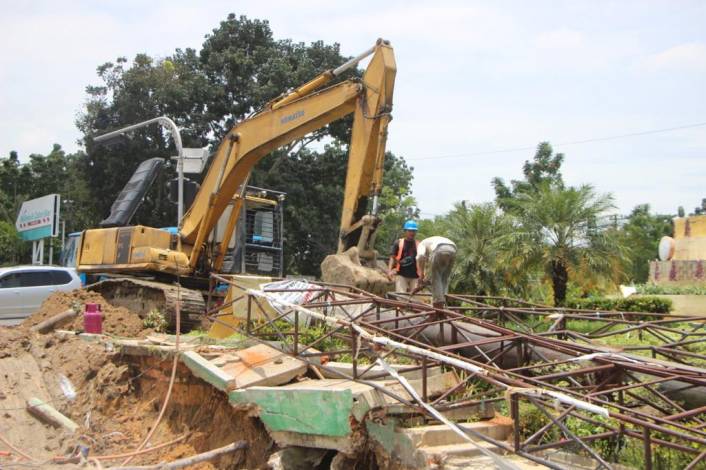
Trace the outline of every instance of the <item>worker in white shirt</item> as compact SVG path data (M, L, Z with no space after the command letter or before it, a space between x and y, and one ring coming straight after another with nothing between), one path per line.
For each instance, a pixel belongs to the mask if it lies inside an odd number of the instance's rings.
M456 254L456 247L455 243L447 238L439 236L432 236L421 241L417 248L417 265L421 283L429 283L432 291L432 305L436 308L444 308L445 304L445 297L448 292L449 280Z

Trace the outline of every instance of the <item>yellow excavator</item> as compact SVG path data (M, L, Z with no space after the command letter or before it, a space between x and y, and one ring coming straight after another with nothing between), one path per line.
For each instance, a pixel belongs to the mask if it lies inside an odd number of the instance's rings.
M308 82L271 101L259 112L235 125L224 138L213 157L206 175L188 211L184 216L175 235L156 228L136 226L90 229L83 232L78 250L77 265L78 272L107 274L113 277L92 287L110 299L144 312L154 308L172 312L177 295L181 300L183 314L200 316L204 310L203 296L198 289L184 288L195 286L212 272L220 272L244 202L249 174L258 161L274 150L349 114L354 114L337 253L322 262L322 278L326 281L351 284L370 290L381 292L390 288L389 280L376 265L375 235L379 220L377 214L382 178L388 124L391 119L392 101L396 69L393 50L388 41L379 39L373 47L335 69L327 70ZM352 78L327 86L332 80L370 56L370 61L361 79ZM168 278L180 276L182 288L177 289Z

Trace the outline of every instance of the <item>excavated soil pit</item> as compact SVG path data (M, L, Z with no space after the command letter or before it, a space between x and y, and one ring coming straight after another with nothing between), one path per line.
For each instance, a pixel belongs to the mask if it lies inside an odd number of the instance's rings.
M88 343L76 337L56 334L39 335L31 332L24 326L0 329L0 435L41 463L53 457L70 455L78 445L87 446L90 457L127 453L136 449L153 426L167 391L172 364L171 358L123 356L106 350L106 346L98 343ZM227 396L194 376L180 363L168 409L147 447L152 447L186 435L185 439L176 444L135 457L131 464L151 464L186 457L220 447L239 440L247 440L249 447L215 461L194 467L203 469L256 468L264 466L274 446L260 421L235 410L228 404ZM42 399L81 426L74 435L41 422L26 411L26 401L33 397ZM104 467L119 465L124 459L100 460ZM0 456L0 467L12 461L17 455L6 457ZM75 396L65 389L67 381L71 383ZM5 444L0 443L0 450L9 450Z

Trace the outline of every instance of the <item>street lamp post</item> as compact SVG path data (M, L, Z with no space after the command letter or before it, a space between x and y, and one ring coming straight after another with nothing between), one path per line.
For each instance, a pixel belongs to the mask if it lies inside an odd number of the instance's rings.
M132 125L94 137L94 142L100 142L108 140L139 128L145 127L152 124L157 123L170 130L176 146L177 151L178 191L178 215L177 226L180 226L184 213L184 150L182 145L182 141L179 129L173 120L165 116L155 118Z

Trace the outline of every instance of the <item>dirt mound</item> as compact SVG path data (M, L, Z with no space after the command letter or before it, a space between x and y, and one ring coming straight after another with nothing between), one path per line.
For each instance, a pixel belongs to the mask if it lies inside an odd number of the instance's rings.
M144 337L154 330L144 328L143 321L138 315L123 307L117 307L110 304L98 293L82 289L78 289L70 292L58 292L53 294L44 301L39 310L29 317L22 323L22 327L30 327L57 314L61 313L69 309L80 312L78 316L64 324L60 324L59 328L77 331L83 331L84 320L83 315L85 303L95 303L100 305L103 313L103 333L126 337Z
M16 446L41 461L54 457L71 455L79 445L88 448L91 456L121 454L135 450L154 424L167 390L172 363L170 359L154 357L136 357L117 354L101 343L87 342L75 336L52 334L40 335L21 327L0 328L0 415L3 419L0 433ZM150 442L149 447L185 436L179 443L138 456L133 464L152 463L189 456L242 439L249 440L250 448L222 458L218 461L194 467L200 469L231 468L257 468L265 462L272 443L260 421L233 409L224 394L192 376L188 369L180 363L177 378L167 412ZM25 404L34 396L51 405L79 425L80 429L74 434L45 425L27 413ZM101 462L106 466L119 464L123 457ZM0 456L0 466L11 461ZM7 449L0 443L0 450Z

